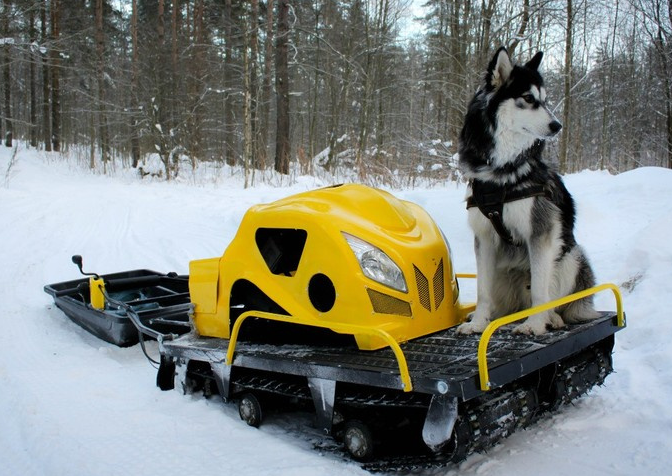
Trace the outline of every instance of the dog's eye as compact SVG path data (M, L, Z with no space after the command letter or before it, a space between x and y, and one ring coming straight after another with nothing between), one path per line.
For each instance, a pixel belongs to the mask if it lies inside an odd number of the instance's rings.
M535 103L535 99L533 95L531 94L526 94L522 96L522 99L529 104L533 104Z

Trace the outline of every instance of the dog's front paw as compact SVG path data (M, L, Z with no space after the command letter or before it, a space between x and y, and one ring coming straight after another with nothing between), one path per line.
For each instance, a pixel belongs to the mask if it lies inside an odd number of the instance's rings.
M552 310L553 311L549 311L548 316L548 322L547 327L550 327L552 329L560 329L564 327L564 322L562 318L557 312Z
M482 333L489 323L487 320L474 318L470 321L462 324L457 327L456 332L458 334L465 334L465 335L477 333Z
M534 335L541 335L546 333L549 325L553 325L553 322L550 322L546 315L542 316L535 315L535 316L530 317L523 323L519 325L514 328L513 333L517 334Z

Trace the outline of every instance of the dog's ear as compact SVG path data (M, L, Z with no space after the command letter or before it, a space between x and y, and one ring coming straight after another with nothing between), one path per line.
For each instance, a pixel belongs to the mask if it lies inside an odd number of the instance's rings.
M543 52L539 51L540 52L536 53L534 57L525 64L525 67L529 68L533 70L538 70L539 67L543 56Z
M486 76L486 83L494 89L501 87L509 77L513 69L513 65L507 50L502 46L495 54L489 64Z

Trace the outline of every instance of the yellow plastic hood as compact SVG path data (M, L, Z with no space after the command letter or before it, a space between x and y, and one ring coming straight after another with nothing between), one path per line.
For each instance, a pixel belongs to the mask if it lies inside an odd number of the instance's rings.
M457 286L447 245L441 232L429 215L418 205L398 199L384 191L356 184L349 184L320 189L291 196L269 204L253 206L245 215L237 233L222 257L195 261L190 264L190 291L194 309L194 323L198 334L228 339L237 314L251 310L268 311L299 318L321 327L335 326L342 331L344 325L374 327L389 333L398 343L458 324L463 318L457 299ZM352 332L360 349L376 349L386 345L383 340L372 335Z

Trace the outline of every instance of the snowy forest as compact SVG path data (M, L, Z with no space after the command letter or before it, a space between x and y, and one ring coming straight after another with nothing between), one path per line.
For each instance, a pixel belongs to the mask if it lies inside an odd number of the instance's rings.
M541 49L545 54L542 66L552 110L565 126L559 139L546 150L564 173L590 168L618 172L642 166L672 167L672 1L668 0L132 0L1 0L0 33L0 111L3 145L10 147L19 142L44 151L75 153L91 167L105 170L111 162L134 168L152 156L160 158L163 178L172 179L184 168L206 162L239 167L247 171L272 169L286 175L292 167L308 175L316 166L325 170L350 169L364 182L370 177L431 175L439 179L454 176L456 145L466 107L493 52L503 45L522 62Z

